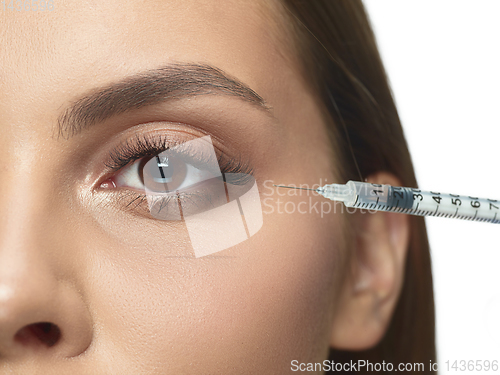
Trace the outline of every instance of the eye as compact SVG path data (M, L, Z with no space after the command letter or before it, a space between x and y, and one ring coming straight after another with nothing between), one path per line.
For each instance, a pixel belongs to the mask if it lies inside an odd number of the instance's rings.
M254 181L251 167L234 157L230 157L216 151L209 136L194 139L184 142L174 142L162 136L154 136L143 135L124 142L112 150L105 166L111 176L99 185L102 192L110 191L118 204L129 212L132 210L145 217L163 220L182 220L186 217L222 206L237 198L251 188Z
M114 182L117 187L123 187L141 191L147 190L151 193L166 194L184 190L193 187L206 180L216 177L211 171L198 168L187 162L184 158L164 152L153 157L145 157L122 169L115 178Z

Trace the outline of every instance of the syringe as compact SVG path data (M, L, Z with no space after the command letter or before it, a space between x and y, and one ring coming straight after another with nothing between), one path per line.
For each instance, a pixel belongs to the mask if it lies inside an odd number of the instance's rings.
M500 202L496 200L428 191L412 188L353 181L349 181L345 184L328 184L316 189L310 189L279 185L274 185L280 187L315 191L328 199L344 202L345 206L371 210L387 211L424 216L434 216L494 223L500 223Z

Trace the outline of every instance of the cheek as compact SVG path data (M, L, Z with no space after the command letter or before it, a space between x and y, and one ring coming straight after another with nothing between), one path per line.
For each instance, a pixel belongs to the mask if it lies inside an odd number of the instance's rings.
M178 227L168 235L149 236L138 232L134 242L127 236L127 241L117 244L117 236L107 237L106 251L94 252L93 265L95 279L91 297L99 325L102 345L108 348L102 352L114 351L117 362L129 360L137 353L142 366L154 368L158 366L173 371L187 368L220 371L224 369L274 369L277 373L289 368L292 359L322 359L328 347L330 317L334 304L338 276L340 232L338 215L332 214L322 219L318 216L299 213L275 213L264 213L264 225L258 233L245 242L217 254L197 259L186 253L186 232ZM296 204L309 200L303 197L286 197L287 201Z

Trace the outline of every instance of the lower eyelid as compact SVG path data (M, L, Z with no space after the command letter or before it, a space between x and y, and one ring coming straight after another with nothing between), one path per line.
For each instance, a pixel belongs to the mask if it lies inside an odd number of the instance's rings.
M180 218L166 218L158 220L158 218L151 211L150 203L148 201L148 196L140 192L129 189L117 189L111 192L113 196L112 201L117 208L121 210L127 211L137 216L148 219L161 222L174 222L179 221ZM165 195L153 196L149 198L158 199L157 202L163 202L164 209L168 210L173 207L177 208L179 204L183 205L184 209L191 209L202 206L211 201L209 198L207 201L207 192L194 191L193 192Z
M179 205L182 207L184 218L204 211L219 207L221 205L227 203L227 189L220 189L221 180L215 179L210 179L210 180L197 184L191 188L185 188L181 191L170 194L149 194L145 194L144 189L120 188L108 190L106 200L110 205L139 217L160 222L175 222L181 220L181 218L169 216L168 211L172 210L177 211ZM238 195L244 194L248 189L243 185L238 185L241 181L245 183L249 181L245 179L237 178L232 182L237 184L232 186L233 193L239 191ZM162 213L166 211L157 211L152 207L158 207L153 203L155 199L167 212L168 216ZM233 180L230 176L229 180Z

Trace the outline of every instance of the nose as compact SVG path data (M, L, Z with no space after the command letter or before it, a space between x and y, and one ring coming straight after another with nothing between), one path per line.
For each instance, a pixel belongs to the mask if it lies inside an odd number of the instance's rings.
M56 241L48 241L47 235L26 226L28 219L24 224L3 226L0 230L0 366L11 361L22 359L30 361L36 358L65 358L77 356L86 351L92 340L92 326L89 311L75 280L70 276L71 272L67 267L68 262L62 261L56 248L62 245ZM43 227L42 223L37 227Z
M3 252L0 259L0 363L2 359L27 358L38 356L53 357L74 357L84 352L90 344L92 337L91 324L89 314L80 296L71 284L60 282L51 276L51 272L47 269L40 267L40 263L26 260L21 263L20 256Z

